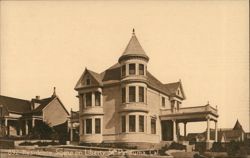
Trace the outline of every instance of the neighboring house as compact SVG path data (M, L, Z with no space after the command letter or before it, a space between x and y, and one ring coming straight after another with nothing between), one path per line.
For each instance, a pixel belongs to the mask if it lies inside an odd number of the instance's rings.
M209 130L211 121L217 122L218 115L217 110L209 105L192 107L183 107L182 102L186 97L181 81L165 84L161 82L147 70L149 59L139 42L134 32L125 50L118 60L118 62L101 73L97 73L86 68L76 85L74 89L78 92L79 104L80 142L93 143L108 142L145 143L158 143L161 141L178 141L179 122L184 124L184 133L186 133L186 124L189 122L206 121ZM163 69L159 73L169 73ZM210 140L208 136L208 141Z
M21 99L4 96L0 95L0 121L1 131L2 135L25 135L29 134L31 130L35 125L38 121L43 121L47 123L51 126L56 126L66 122L69 114L61 101L55 92L55 88L52 96L48 98L42 99L38 96L30 101ZM2 131L5 130L5 132Z
M238 120L237 120L234 127L232 128L219 128L218 131L218 141L221 142L229 142L233 140L236 141L244 141L247 137L247 136L244 131L241 125ZM192 142L204 142L206 139L207 132L206 131L202 133L190 133L187 135L187 139ZM213 139L215 136L215 131L214 129L210 129L211 138Z

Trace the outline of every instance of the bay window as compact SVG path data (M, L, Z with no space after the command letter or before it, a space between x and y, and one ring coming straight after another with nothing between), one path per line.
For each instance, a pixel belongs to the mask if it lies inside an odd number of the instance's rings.
M136 100L136 87L134 86L130 86L129 89L129 102L135 102Z
M91 93L86 93L86 105L87 107L92 106L92 93L90 92Z
M95 118L95 132L96 134L100 134L101 132L101 119L99 118Z
M123 65L121 70L122 76L122 77L126 76L126 65Z
M95 92L95 106L100 106L101 98L100 99L101 93L99 92Z
M122 116L121 119L121 132L126 132L126 116Z
M144 132L144 116L143 115L139 115L139 132Z
M153 117L151 120L151 134L156 134L156 121Z
M143 64L139 64L139 75L144 75L144 65Z
M125 103L126 101L126 88L124 86L122 89L122 103Z
M92 134L92 119L86 119L86 134Z
M139 102L144 102L144 87L139 87Z
M135 64L129 64L129 75L135 75L136 68L134 67L136 67Z
M129 132L135 132L136 130L136 119L135 115L129 115Z

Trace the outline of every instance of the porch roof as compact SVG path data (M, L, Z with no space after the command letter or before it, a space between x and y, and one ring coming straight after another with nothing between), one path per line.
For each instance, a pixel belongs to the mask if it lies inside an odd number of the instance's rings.
M206 121L208 116L212 120L217 121L218 116L219 117L217 109L216 109L209 105L204 105L206 106L188 107L180 108L180 109L176 111L172 111L171 109L161 109L161 111L160 118L163 120L175 120L178 122L195 122Z

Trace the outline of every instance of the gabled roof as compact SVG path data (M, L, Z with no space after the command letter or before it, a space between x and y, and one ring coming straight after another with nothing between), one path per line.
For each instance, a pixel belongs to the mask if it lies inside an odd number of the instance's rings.
M137 56L145 58L147 60L149 60L149 58L146 54L139 42L134 32L134 28L133 31L133 33L131 38L127 46L122 55L119 59L120 62L123 58L124 58L132 56Z
M20 114L24 113L28 111L31 111L31 105L30 101L16 98L9 97L0 95L0 105L2 105L7 108L8 111L11 112Z
M179 82L176 82L164 84L165 88L167 88L170 92L171 95L176 95L176 91L180 88L181 91L183 95L184 100L186 98L182 85L181 81L177 81Z
M51 101L55 99L55 96L51 96L51 97L38 100L34 99L31 101L35 101L33 102L40 104L36 109L32 110L32 112L42 112L42 111Z
M102 76L99 74L86 68L85 67L85 71L83 73L75 86L75 89L78 89L83 87L85 85L82 85L82 81L85 75L85 74L89 73L88 74L93 77L93 79L97 82L99 86L102 86Z
M51 97L38 100L36 99L31 100L34 101L36 103L40 104L38 107L31 111L31 113L35 113L42 112L43 109L48 105L55 99L59 99L58 100L63 108L69 116L69 113L61 101L57 95L52 95Z

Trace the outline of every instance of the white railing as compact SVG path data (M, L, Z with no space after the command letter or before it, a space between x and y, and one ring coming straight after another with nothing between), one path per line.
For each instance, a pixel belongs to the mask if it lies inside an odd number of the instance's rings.
M193 113L197 113L210 112L217 115L217 109L216 109L209 105L204 106L190 107L185 107L178 109L161 109L161 113L162 115L173 114L178 114Z

